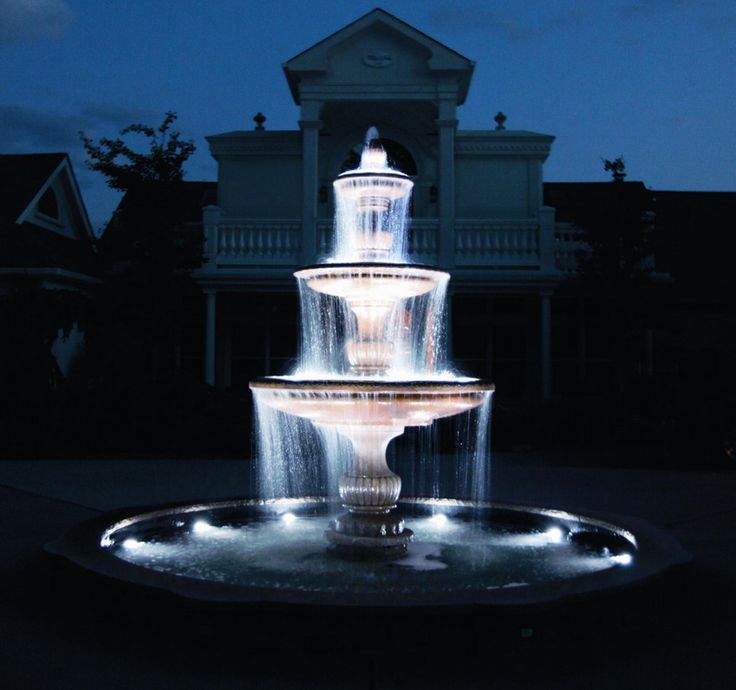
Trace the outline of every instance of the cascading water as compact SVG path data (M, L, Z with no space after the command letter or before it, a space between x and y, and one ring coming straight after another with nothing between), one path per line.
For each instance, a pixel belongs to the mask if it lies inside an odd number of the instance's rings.
M485 500L488 482L486 439L492 384L459 376L449 369L445 357L444 308L449 275L439 270L406 263L408 250L408 211L413 183L406 175L389 167L376 130L369 129L359 168L340 175L334 183L336 202L334 254L319 265L297 270L301 315L300 361L290 376L264 378L251 383L256 406L261 495L276 498L339 493L347 513L336 518L327 536L337 550L347 554L387 557L402 555L412 534L392 512L401 492L402 478L388 468L386 454L390 443L412 428L411 438L403 440L401 454L409 457L412 491L435 496L446 495L440 487L451 483L450 495ZM479 409L458 427L437 434L433 422ZM457 471L447 474L438 463L449 433Z

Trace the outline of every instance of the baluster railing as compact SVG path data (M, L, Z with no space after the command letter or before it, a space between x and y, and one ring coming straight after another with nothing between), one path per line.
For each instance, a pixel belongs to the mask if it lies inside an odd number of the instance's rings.
M535 220L515 220L495 222L471 221L458 220L455 225L456 239L456 263L457 267L472 266L507 268L533 268L539 265L538 237L539 227Z
M241 267L298 266L301 261L301 222L297 219L277 220L220 219L207 225L208 267L215 268L219 266ZM536 219L506 220L493 222L458 219L455 224L455 261L457 268L518 269L540 268L540 226ZM584 239L582 231L569 223L557 223L555 227L554 255L556 268L564 273L573 273L590 249ZM412 262L430 264L436 263L439 226L437 219L416 219L411 222L409 240L409 255ZM319 220L317 230L317 246L315 250L315 259L329 255L333 242L333 221Z

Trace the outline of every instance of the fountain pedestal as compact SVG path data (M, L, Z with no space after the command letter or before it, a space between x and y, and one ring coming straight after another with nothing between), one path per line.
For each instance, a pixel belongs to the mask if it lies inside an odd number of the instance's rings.
M401 557L406 552L408 544L413 536L412 530L405 528L403 519L390 511L382 513L358 513L348 511L332 521L324 534L336 554L349 559L362 560L390 560Z
M339 481L339 492L344 507L349 510L333 521L324 535L339 555L349 558L363 558L394 559L404 554L414 532L405 528L403 520L392 513L401 492L401 478L388 468L385 454L389 441L403 433L404 427L336 426L337 431L350 439L354 450L353 466L350 472L343 474Z

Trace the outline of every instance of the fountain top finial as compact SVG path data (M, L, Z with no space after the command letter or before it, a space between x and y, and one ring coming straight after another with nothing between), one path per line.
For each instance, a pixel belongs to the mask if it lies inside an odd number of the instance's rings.
M380 143L380 137L377 128L374 126L370 126L366 132L364 144L365 144L365 147L368 147L375 141Z
M391 170L388 164L387 156L379 137L378 130L372 126L366 132L365 142L359 167L360 170L368 170L372 171L383 170Z

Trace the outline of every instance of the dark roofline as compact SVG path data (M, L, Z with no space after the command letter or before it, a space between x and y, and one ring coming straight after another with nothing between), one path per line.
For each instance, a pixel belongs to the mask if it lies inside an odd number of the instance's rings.
M586 181L582 182L572 181L566 181L562 182L558 181L553 182L549 181L544 181L544 186L554 186L556 185L562 187L584 187L609 186L614 184L635 185L647 188L645 182L638 180L625 180L620 182L611 180L606 180L602 181Z
M313 49L328 41L338 34L348 29L372 14L378 12L386 16L428 39L432 42L453 53L474 66L475 62L429 35L405 21L379 7L376 7L344 26L334 31L326 37L292 57L282 64L282 68L286 69L286 64L298 58Z

